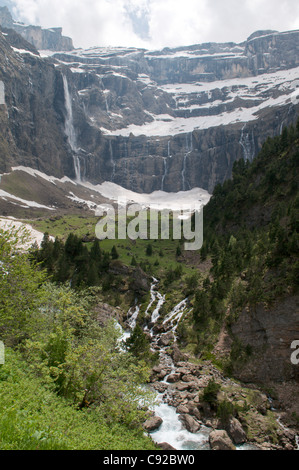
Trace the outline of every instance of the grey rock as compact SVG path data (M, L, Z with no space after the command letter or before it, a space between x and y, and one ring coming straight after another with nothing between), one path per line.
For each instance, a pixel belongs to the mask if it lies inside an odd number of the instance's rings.
M174 373L168 376L170 377L167 378L167 382L170 383L175 383L179 381L181 377L181 374L177 373Z
M162 443L157 444L159 448L163 449L161 450L166 450L167 452L167 450L171 451L172 450L177 450L168 443L164 442Z
M0 26L13 29L25 39L39 50L68 51L74 50L74 48L72 39L64 36L62 36L62 28L58 28L44 29L38 26L29 25L25 25L15 22L10 12L7 7L0 7Z
M158 429L162 425L163 421L160 417L154 416L146 421L143 425L144 430L148 432L152 432Z
M228 426L227 431L229 435L235 444L238 445L245 443L247 440L246 434L240 422L235 418L231 418Z
M236 448L225 430L216 430L212 431L209 437L209 442L212 450L236 450Z
M201 425L196 419L191 416L187 414L181 414L179 417L180 420L184 426L189 432L194 433L198 432L201 426Z

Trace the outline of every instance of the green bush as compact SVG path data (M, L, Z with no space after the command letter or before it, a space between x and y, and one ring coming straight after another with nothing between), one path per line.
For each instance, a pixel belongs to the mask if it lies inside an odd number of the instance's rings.
M209 403L212 407L216 407L217 401L218 394L221 388L220 384L216 383L214 379L211 379L208 384L204 389L202 398L205 402Z

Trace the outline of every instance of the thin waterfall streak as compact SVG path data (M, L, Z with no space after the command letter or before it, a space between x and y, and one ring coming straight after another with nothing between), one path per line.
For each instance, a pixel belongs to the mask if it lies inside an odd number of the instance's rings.
M167 158L165 157L163 157L164 169L164 173L162 177L161 190L162 191L164 191L164 187L165 179L167 175Z
M254 137L253 130L251 134L251 140L250 138L250 134L244 132L246 127L246 122L242 128L241 135L239 143L242 146L243 150L243 156L244 160L249 160L250 162L254 158L255 152Z
M140 306L136 304L134 309L130 309L128 313L129 318L127 322L131 330L135 330L134 329L136 326L138 318L140 311Z
M112 182L113 182L115 178L116 168L116 164L114 160L112 145L111 140L109 142L109 146L110 160L112 167L112 174L111 178Z
M76 181L81 181L80 159L79 158L76 138L76 134L73 122L73 116L71 95L70 95L67 78L64 74L63 78L65 101L66 112L65 125L65 132L70 146L73 154L73 160L75 173L75 177Z
M186 191L187 186L186 185L186 169L187 159L189 155L193 152L193 136L192 132L189 134L186 134L186 152L183 159L183 166L181 174L182 184L182 190L185 191ZM189 143L188 137L190 135L190 141ZM188 182L188 186L190 190L190 185Z

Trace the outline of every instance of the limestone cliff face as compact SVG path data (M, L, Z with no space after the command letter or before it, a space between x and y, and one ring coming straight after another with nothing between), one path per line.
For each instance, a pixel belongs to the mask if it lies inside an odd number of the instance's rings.
M36 48L45 48L41 40L30 38L30 44L20 35L7 29L1 36L0 79L5 83L6 113L2 110L3 130L1 140L12 149L1 156L1 169L8 168L12 161L33 166L49 173L81 178L96 183L111 181L137 192L151 192L155 190L177 191L200 187L212 192L216 184L230 177L234 161L240 158L252 160L267 137L279 134L284 125L288 125L296 119L299 107L299 31L282 33L265 31L256 33L243 43L205 44L153 52L134 48L97 48L60 52L48 58L41 58ZM76 145L72 147L66 131L66 123ZM66 106L68 94L69 111Z
M39 50L66 51L70 51L74 49L72 39L64 36L62 36L62 28L58 28L44 29L39 26L25 25L14 21L7 7L0 7L0 27L13 29L25 39L32 44Z
M252 350L252 355L246 364L236 371L237 375L241 380L264 383L272 381L278 381L299 380L299 373L298 366L292 364L291 359L292 350L291 347L293 341L299 338L299 321L298 314L299 296L294 296L281 301L271 308L265 309L263 305L259 305L253 310L247 310L242 313L236 323L232 325L232 334L239 339L244 346L250 345Z
M72 73L70 79L73 83L78 105L83 110L91 126L101 134L102 145L100 151L87 143L88 160L81 159L86 177L94 182L110 180L135 191L148 192L156 190L177 191L200 187L212 192L216 184L230 177L234 161L240 158L252 160L267 137L279 134L284 126L294 122L299 108L299 57L298 53L299 32L278 33L271 31L256 32L242 44L220 44L212 43L153 52L135 49L110 48L96 48L54 55L58 63L69 63Z
M23 39L18 48L9 45L9 41L12 35L8 32L0 35L0 80L4 83L5 95L5 104L0 105L0 117L1 121L0 140L2 150L0 160L0 171L4 172L14 165L20 164L39 169L47 173L60 176L73 173L72 159L63 130L64 122L64 97L61 73L56 70L53 64L41 59L37 51Z

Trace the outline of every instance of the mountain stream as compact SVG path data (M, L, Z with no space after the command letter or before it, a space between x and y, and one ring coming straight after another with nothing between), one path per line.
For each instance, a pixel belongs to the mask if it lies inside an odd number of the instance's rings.
M155 391L156 395L155 404L153 410L154 414L162 419L163 421L159 429L151 433L152 440L158 444L166 442L177 450L210 450L209 440L209 436L212 429L202 425L196 433L189 432L184 426L180 419L175 407L171 406L167 403L168 393L167 389L170 384L167 382L168 376L175 372L175 366L172 359L167 352L167 347L163 347L163 336L172 333L176 338L176 331L178 324L181 319L190 309L188 306L188 298L181 301L175 306L171 312L166 315L163 321L163 333L157 333L155 326L160 316L161 309L165 302L165 296L158 291L158 280L153 278L150 292L151 298L144 314L148 315L151 311L151 320L149 324L145 329L150 335L152 339L152 351L159 351L160 362L168 373L159 383L163 392L159 392ZM129 310L127 324L129 329L123 332L122 340L126 340L136 325L140 311L140 306L136 303L134 307ZM253 447L246 444L238 447L238 450L247 450Z

